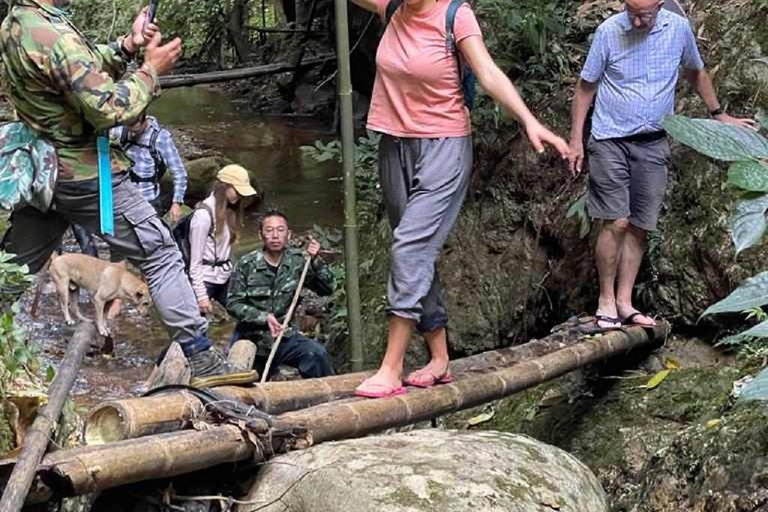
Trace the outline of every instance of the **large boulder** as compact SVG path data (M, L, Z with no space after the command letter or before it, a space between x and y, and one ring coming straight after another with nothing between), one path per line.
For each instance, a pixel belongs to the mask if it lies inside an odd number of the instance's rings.
M408 433L329 443L279 457L261 469L246 500L251 503L238 508L239 512L306 512L313 511L334 512L401 512L433 511L448 512L468 511L543 512L607 512L606 497L596 477L577 459L563 451L525 436L491 432L464 432L433 430L418 430Z

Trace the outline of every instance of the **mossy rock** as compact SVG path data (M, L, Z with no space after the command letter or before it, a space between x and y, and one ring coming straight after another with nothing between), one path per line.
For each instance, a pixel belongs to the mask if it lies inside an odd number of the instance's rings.
M527 437L495 432L460 432L429 429L406 433L322 444L309 449L281 456L261 468L246 500L253 504L240 507L241 512L311 511L338 512L353 510L364 512L463 512L467 510L509 512L544 512L554 510L565 512L608 512L605 496L597 480L582 463L563 451Z

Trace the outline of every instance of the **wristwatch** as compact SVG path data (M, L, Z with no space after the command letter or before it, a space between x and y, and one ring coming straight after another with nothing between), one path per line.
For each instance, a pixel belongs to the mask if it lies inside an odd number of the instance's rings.
M724 114L724 109L723 111L722 107L717 107L709 112L710 117L714 118L722 114Z

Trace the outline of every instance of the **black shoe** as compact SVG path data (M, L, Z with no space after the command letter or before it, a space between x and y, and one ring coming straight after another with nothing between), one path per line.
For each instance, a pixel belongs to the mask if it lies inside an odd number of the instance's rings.
M191 369L192 385L196 387L210 387L215 385L234 384L244 384L253 382L258 379L258 373L255 371L243 371L233 366L226 360L218 349L212 347L188 357L188 361Z

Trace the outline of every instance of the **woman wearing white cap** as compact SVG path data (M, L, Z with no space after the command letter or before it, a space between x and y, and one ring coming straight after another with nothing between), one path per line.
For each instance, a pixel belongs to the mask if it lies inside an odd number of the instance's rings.
M232 271L231 257L232 247L239 235L238 204L242 198L256 195L257 191L252 187L247 170L238 165L227 165L219 171L212 193L204 200L198 204L190 222L189 233L190 257L189 274L201 313L205 314L212 312L211 298L225 306L228 282Z

